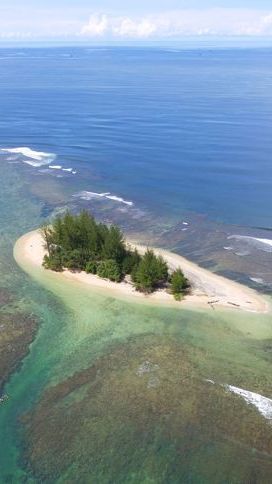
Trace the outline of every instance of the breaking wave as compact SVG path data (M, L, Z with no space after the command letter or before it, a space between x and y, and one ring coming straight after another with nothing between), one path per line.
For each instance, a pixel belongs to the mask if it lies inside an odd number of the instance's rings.
M17 162L19 161L36 168L39 168L46 165L50 165L47 167L52 170L60 170L64 172L71 173L74 175L78 172L73 168L65 168L57 164L53 164L57 158L57 154L32 150L31 148L27 147L18 147L16 148L2 148L0 151L3 153L8 153L12 155L12 161Z
M44 165L48 165L53 162L56 158L56 154L37 151L35 151L28 147L18 147L16 148L2 148L1 151L5 153L9 153L19 156L21 155L20 160L25 163L34 167L40 167Z
M256 277L250 277L250 280L258 284L264 284L264 280L262 278Z
M268 252L272 252L272 241L271 239L259 238L250 236L238 235L232 235L228 237L229 241L233 239L239 241L243 241L257 249L262 250Z
M240 396L245 400L247 404L251 404L255 406L261 414L264 417L269 420L272 420L272 399L270 399L259 394L245 390L239 388L234 386L228 385L226 385L226 388L231 392L236 394Z
M230 385L226 384L222 384L218 383L218 385L224 388L228 391L242 397L247 404L255 406L261 415L268 420L272 420L272 399L263 396L259 394ZM205 379L205 381L211 384L216 385L215 381L211 379Z
M92 192L88 191L82 191L72 196L88 201L95 199L107 199L120 203L130 206L132 206L135 204L131 201L128 201L122 198L115 195L113 195L109 192L101 193Z

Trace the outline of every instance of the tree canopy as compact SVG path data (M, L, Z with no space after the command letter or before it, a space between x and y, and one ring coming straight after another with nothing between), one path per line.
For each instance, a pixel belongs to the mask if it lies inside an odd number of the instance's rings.
M169 271L166 261L160 256L156 256L153 250L147 249L144 255L140 255L136 249L132 249L126 245L123 233L116 225L108 225L98 222L86 210L75 216L68 211L62 216L56 217L52 224L42 226L41 231L47 251L43 264L45 268L57 271L61 271L66 268L73 270L82 270L116 282L120 282L129 273L136 289L146 293L152 292L161 286L166 286L169 280ZM188 282L180 269L171 274L171 291L175 297L188 287Z
M189 283L187 279L180 268L178 268L172 273L170 281L171 285L170 284L172 294L174 295L175 299L179 300L181 299L181 295L188 289L189 285Z
M135 268L132 273L132 279L135 284L136 288L141 291L149 293L154 291L160 284L167 282L168 278L168 268L166 263L161 256L156 256L152 250L148 249L144 255L141 259L139 263Z

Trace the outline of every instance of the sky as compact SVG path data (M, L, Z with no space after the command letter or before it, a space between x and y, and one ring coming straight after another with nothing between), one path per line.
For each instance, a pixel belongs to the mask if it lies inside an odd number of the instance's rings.
M0 0L0 41L21 40L35 41L39 40L88 41L102 42L109 41L149 41L178 40L185 37L196 36L200 38L215 36L219 37L248 36L253 38L272 37L272 0L97 0Z

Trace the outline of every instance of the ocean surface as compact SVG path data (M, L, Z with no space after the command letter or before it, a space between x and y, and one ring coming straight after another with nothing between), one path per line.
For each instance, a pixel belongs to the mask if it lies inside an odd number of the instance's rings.
M230 223L272 228L271 201L272 165L271 161L272 85L272 50L268 49L209 51L167 49L109 48L68 48L1 50L0 110L2 114L0 123L2 148L28 146L34 150L54 153L57 157L57 164L75 168L85 178L85 189L91 191L112 191L133 202L139 207L148 207L158 213L170 213L178 216L185 209L206 214L213 219ZM90 176L95 173L102 179L94 184Z
M68 208L75 211L85 207L105 221L119 223L128 235L179 252L205 267L249 285L271 297L272 283L272 49L187 49L160 46L147 48L104 47L0 48L0 167L1 171L0 206L0 288L11 293L15 303L1 311L18 315L23 308L39 319L39 331L28 355L2 391L9 397L0 403L0 483L19 482L182 483L269 482L272 470L271 425L271 345L272 337L271 316L225 312L180 311L135 305L58 285L55 280L18 268L12 256L13 245L19 236Z

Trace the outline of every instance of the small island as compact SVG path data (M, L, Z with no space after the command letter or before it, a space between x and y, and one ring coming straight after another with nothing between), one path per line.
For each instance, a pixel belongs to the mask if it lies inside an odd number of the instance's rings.
M252 289L207 270L178 254L161 248L140 245L136 242L126 241L119 227L99 223L87 212L82 212L76 216L68 212L62 216L56 218L53 222L20 237L14 247L14 257L20 267L41 283L51 286L53 281L85 290L94 291L98 293L131 302L180 308L205 310L226 309L233 311L244 311L256 313L266 313L271 311L271 306L266 298Z
M62 216L57 216L51 225L47 224L41 228L41 232L47 253L43 258L43 267L60 273L65 269L72 271L82 271L118 283L125 280L133 285L136 290L145 294L150 294L161 288L172 294L176 300L181 300L183 296L189 289L190 285L188 280L183 273L180 267L175 268L171 273L167 263L161 255L156 255L152 249L147 248L144 253L140 254L137 248L133 248L125 242L124 235L118 226L99 223L86 210L77 215L67 212Z

